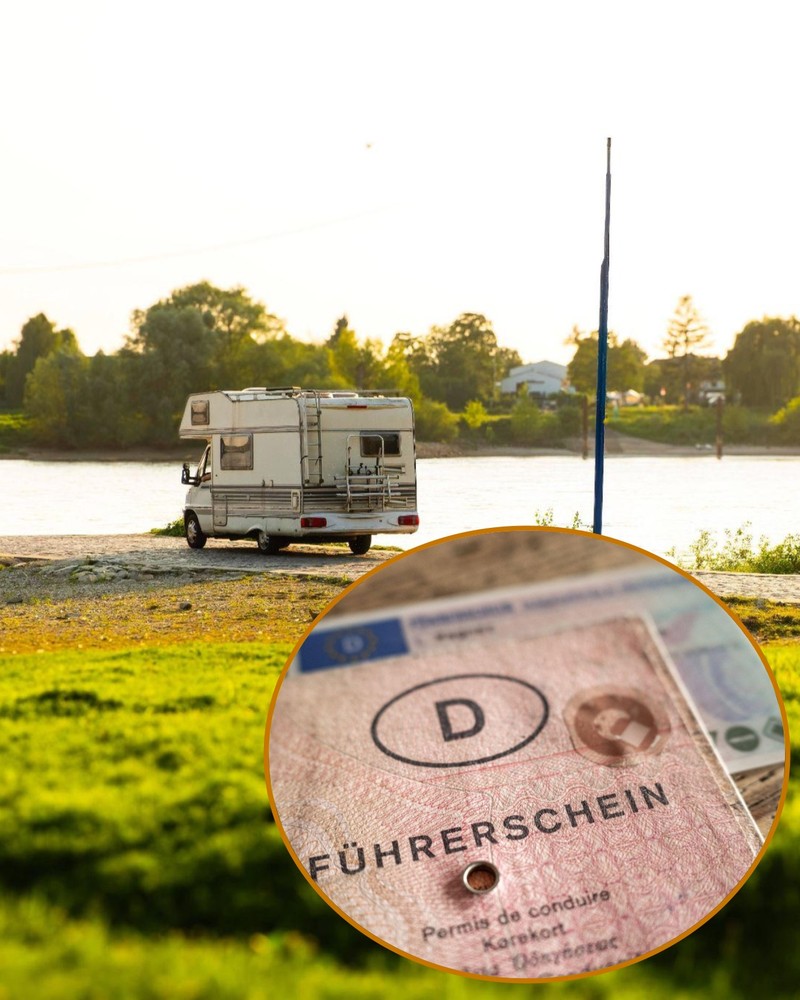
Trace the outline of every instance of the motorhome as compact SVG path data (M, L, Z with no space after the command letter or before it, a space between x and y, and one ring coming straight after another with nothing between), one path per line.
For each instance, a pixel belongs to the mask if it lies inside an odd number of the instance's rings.
M347 541L354 555L368 552L374 534L412 533L418 526L413 408L410 399L366 392L306 390L297 387L257 388L234 391L212 391L192 394L187 401L180 427L180 438L202 440L206 444L195 473L185 463L181 481L189 486L184 507L185 535L190 548L203 548L208 537L253 538L263 553L275 553L297 541Z

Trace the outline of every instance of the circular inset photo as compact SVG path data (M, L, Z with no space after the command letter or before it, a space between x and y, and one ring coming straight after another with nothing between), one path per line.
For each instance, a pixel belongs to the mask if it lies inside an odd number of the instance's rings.
M686 936L724 905L752 873L776 825L786 787L785 711L768 667L748 632L711 593L668 563L630 545L582 532L548 528L512 528L454 536L396 557L351 586L312 627L284 670L270 708L266 742L267 785L281 835L305 878L340 915L387 948L435 967L479 977L527 981L581 976L645 958Z

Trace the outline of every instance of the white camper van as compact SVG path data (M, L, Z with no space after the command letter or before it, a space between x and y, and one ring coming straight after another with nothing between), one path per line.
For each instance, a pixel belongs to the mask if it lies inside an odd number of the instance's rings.
M354 554L367 553L374 533L410 533L417 530L415 451L413 408L410 399L363 392L304 390L294 387L203 392L189 396L180 427L180 437L207 442L195 474L184 464L181 482L189 485L184 508L185 536L190 547L202 548L208 537L253 537L263 553L275 553L295 541L347 541Z

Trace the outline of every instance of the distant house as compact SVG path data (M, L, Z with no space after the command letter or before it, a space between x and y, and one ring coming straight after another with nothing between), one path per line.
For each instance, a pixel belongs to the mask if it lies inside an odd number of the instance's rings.
M519 391L521 386L526 386L528 395L539 398L543 398L563 392L574 393L574 387L567 387L567 366L544 360L534 363L526 364L512 368L507 377L500 382L500 390L502 394L516 395Z
M707 380L700 383L697 394L699 403L711 406L715 404L719 400L725 401L726 391L725 382L721 379L715 380Z
M608 402L616 406L632 406L641 405L644 400L643 394L630 388L629 390L621 392L616 391L607 393L607 398Z

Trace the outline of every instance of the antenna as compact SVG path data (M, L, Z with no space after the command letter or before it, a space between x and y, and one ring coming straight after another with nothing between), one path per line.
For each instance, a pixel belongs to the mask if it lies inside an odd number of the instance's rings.
M593 533L602 534L603 481L604 473L604 453L607 374L608 339L608 308L610 252L611 138L607 138L607 162L605 204L604 255L601 267L600 286L600 305L598 335L598 353L595 434L595 472Z

